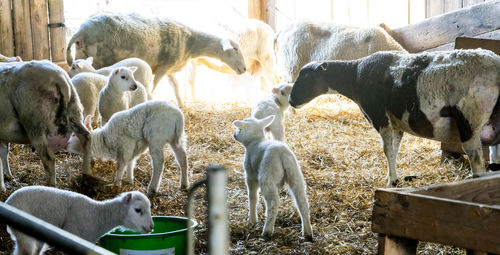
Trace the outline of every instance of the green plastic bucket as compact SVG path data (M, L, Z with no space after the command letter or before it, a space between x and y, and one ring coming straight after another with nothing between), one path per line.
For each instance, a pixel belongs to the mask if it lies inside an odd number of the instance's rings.
M187 242L188 228L195 228L198 224L193 220L189 220L183 217L165 216L153 216L154 228L152 233L146 234L142 234L131 230L120 228L115 229L101 237L99 241L100 246L108 250L117 254L124 255L181 255L186 254Z

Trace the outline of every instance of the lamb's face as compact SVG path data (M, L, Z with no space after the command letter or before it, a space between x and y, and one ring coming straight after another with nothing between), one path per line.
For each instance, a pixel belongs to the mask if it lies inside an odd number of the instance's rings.
M150 202L148 198L143 194L136 191L132 191L122 195L122 202L128 207L127 215L123 224L124 227L129 228L138 232L145 233L150 233L153 229L153 221L151 215L150 206Z
M292 90L292 85L288 84L282 84L277 88L273 88L272 92L276 95L276 97L281 104L285 106L289 104L288 102L290 94Z
M294 84L289 98L289 102L292 107L296 108L300 108L305 104L309 102L316 97L320 95L328 92L328 84L326 83L324 78L328 72L327 69L328 64L325 62L312 62L303 67L300 72Z
M263 119L249 118L242 120L237 120L233 122L233 126L237 128L233 135L234 139L241 143L245 145L248 142L253 139L264 138L264 129L272 123L275 117L274 114Z
M225 63L238 74L243 74L246 70L246 66L244 58L240 48L238 44L235 42L231 40L226 39L222 39L221 44L222 52L220 60L224 62Z
M92 67L93 59L94 58L90 57L86 59L79 59L74 61L68 73L71 78L80 73L85 72L93 72L96 70Z
M136 81L133 74L137 69L137 67L121 67L113 70L113 71L110 78L113 85L121 91L134 91L138 88L137 87Z

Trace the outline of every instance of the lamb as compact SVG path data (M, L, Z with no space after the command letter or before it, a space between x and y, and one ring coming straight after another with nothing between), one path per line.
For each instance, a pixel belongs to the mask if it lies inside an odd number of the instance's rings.
M499 113L500 65L500 58L489 50L463 50L410 54L399 52L380 52L358 60L348 61L333 61L313 62L303 67L293 87L289 100L291 107L300 107L321 94L338 92L356 102L365 116L381 136L383 147L388 163L387 185L395 185L398 179L396 171L396 157L403 134L407 132L417 136L442 141L448 136L451 128L450 121L454 120L457 124L463 148L469 158L473 174L485 171L481 142L492 147L500 142L497 135L500 125L494 119Z
M0 54L0 63L5 62L22 62L22 61L21 57L17 56L9 57L3 56L5 55Z
M95 130L91 131L93 141L90 156L117 160L118 168L115 180L115 184L119 185L125 168L126 170L128 183L133 183L133 172L136 159L148 149L150 153L153 163L153 168L151 180L148 189L148 195L152 196L157 193L163 170L164 158L163 148L165 144L169 144L175 155L176 160L180 168L181 172L180 182L182 188L187 188L188 184L187 165L187 160L186 151L184 147L184 117L179 108L170 103L162 101L150 101L138 105L130 109L116 113L111 118L107 124ZM67 150L74 153L82 153L80 141L78 137L72 136L68 142ZM89 125L89 119L86 119L86 124Z
M75 192L48 187L40 186L30 186L21 188L17 190L7 199L6 203L80 237L91 242L96 242L100 236L117 226L123 226L142 233L150 233L153 229L153 223L151 215L149 199L142 193L135 191L123 193L112 199L101 201L96 201L86 196ZM46 244L15 229L7 227L12 239L16 241L14 254L43 254L46 249Z
M261 190L266 203L266 219L262 235L268 238L274 231L274 225L278 211L279 203L279 187L286 183L288 184L292 197L301 217L302 225L302 234L307 240L312 241L313 235L310 220L310 215L309 206L306 194L306 185L298 162L293 153L286 144L279 141L265 139L264 128L268 127L273 121L275 117L272 115L260 120L252 118L234 121L233 124L237 129L234 133L234 138L246 148L244 164L245 174L245 179L247 187L249 204L249 224L255 224L257 220L257 214L258 191Z
M251 75L260 78L263 89L269 85L274 86L278 84L276 73L276 60L274 52L274 31L268 24L256 19L244 19L231 19L229 27L227 20L217 22L217 28L221 32L217 33L233 39L239 44L244 57L245 63L247 68L246 71ZM225 64L216 63L209 58L202 57L191 60L192 66L188 74L188 81L190 85L193 99L195 98L194 91L194 85L196 73L196 67L200 65L204 65L214 70L228 74L234 74L233 70Z
M148 99L152 98L151 94L152 90L152 83L153 79L151 67L143 60L138 58L128 58L120 61L110 66L101 68L97 70L92 66L93 61L93 57L89 57L85 59L78 59L73 62L71 67L68 73L71 78L80 73L84 72L95 73L106 76L109 76L114 69L120 67L127 67L134 66L138 68L134 73L135 79L145 86L148 95Z
M284 142L285 138L284 115L289 106L288 98L292 89L292 85L284 84L272 89L272 95L258 102L256 106L252 109L251 116L257 119L262 119L271 115L274 115L275 117L274 121L265 129L266 133L270 133L273 139L278 140Z
M48 61L32 61L28 62L20 62L4 63L0 65L0 125L0 159L2 163L0 167L0 187L5 190L3 175L4 170L8 178L12 176L8 163L8 143L31 144L39 154L47 175L47 183L52 186L56 184L55 161L54 153L64 148L71 132L75 133L82 142L83 166L83 173L90 173L90 167L89 153L90 147L90 133L83 125L83 118L79 99L67 73L61 68Z
M98 68L110 65L122 59L133 57L139 57L149 64L154 74L153 91L163 76L167 75L173 87L179 106L184 107L180 96L178 84L174 74L182 69L190 59L202 56L217 58L228 65L238 74L245 72L246 68L243 56L238 44L231 40L221 38L217 36L199 31L170 19L150 18L143 17L137 14L111 14L107 13L94 15L81 25L80 29L73 35L68 44L67 58L69 65L73 64L70 49L72 44L76 45L75 58L82 58L93 57L94 66Z
M394 50L406 52L402 46L397 43L385 30L379 27L369 27L365 28L353 27L331 23L314 23L307 21L298 21L290 24L276 34L275 39L275 48L277 59L277 67L278 75L281 78L280 83L291 83L295 81L301 68L306 64L312 61L333 60L352 60L367 56L378 51L389 51Z
M98 97L101 90L107 85L108 81L108 77L99 74L93 73L80 73L74 76L71 80L73 84L80 99L81 103L83 107L83 116L90 116L96 123L99 115L98 110Z
M111 75L109 76L107 85L99 92L98 103L98 110L101 117L101 126L107 123L112 115L117 112L128 109L134 106L147 101L147 92L142 84L134 79L133 73L138 68L134 67L121 67L115 69Z

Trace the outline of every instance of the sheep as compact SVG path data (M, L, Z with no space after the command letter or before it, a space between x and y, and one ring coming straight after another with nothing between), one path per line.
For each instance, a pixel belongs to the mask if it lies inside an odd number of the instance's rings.
M151 215L149 199L142 193L135 191L123 193L112 199L101 201L96 201L84 195L74 192L55 188L40 186L21 187L8 197L6 203L64 230L76 235L90 242L96 242L100 236L117 226L123 226L142 233L150 233L153 229L153 223ZM14 254L43 254L46 248L44 243L36 239L8 226L7 229L15 243L15 247Z
M151 180L148 187L148 195L152 196L157 193L163 170L164 158L163 148L165 144L169 144L175 155L176 160L180 168L181 172L180 182L182 188L187 188L188 184L187 165L187 159L184 141L184 116L178 107L166 101L150 101L138 105L130 109L116 113L111 118L104 126L95 130L91 131L93 141L90 153L93 157L107 158L116 160L118 163L118 170L114 181L116 185L120 185L124 169L126 168L128 184L133 182L133 172L136 159L149 148L149 150L153 163L153 168ZM79 137L73 136L69 140L66 150L75 153L82 153ZM88 118L85 123L89 125Z
M97 70L92 66L93 61L93 57L89 57L85 59L79 59L74 61L68 73L72 79L76 75L83 72L87 72L100 74L105 76L109 76L114 69L120 67L127 67L134 66L138 68L134 73L135 79L145 86L148 95L148 99L151 99L152 85L153 77L151 68L144 60L137 58L128 58L120 61L110 66L101 68Z
M134 106L147 101L147 92L142 84L134 79L133 73L138 68L134 67L121 67L115 69L111 75L109 76L107 85L99 92L98 103L98 110L101 117L101 126L105 124L110 118L116 112L128 109Z
M98 97L101 90L107 85L108 81L108 77L98 74L94 73L90 73L84 72L85 73L80 73L74 76L71 80L73 84L80 99L81 103L83 107L83 116L91 116L96 123L99 115L98 110Z
M234 139L241 143L246 149L244 162L245 178L248 193L249 209L249 224L254 225L257 220L257 214L258 191L261 190L266 203L266 219L262 234L263 236L267 237L271 236L274 231L274 225L278 211L279 203L279 189L284 183L288 184L292 197L300 215L302 223L302 234L307 240L312 241L313 235L310 220L310 215L309 206L306 194L306 185L298 162L293 153L286 144L275 140L266 140L264 132L264 128L270 126L276 116L272 115L263 119L247 118L243 120L237 120L233 122L233 126L237 128L234 133Z
M0 124L0 159L3 163L0 167L0 187L5 190L3 175L4 170L8 178L12 176L8 163L8 143L31 144L39 154L47 175L47 184L55 186L56 182L55 163L55 157L54 153L64 148L72 131L82 140L83 168L83 173L86 174L90 172L89 152L90 148L90 133L83 125L83 118L79 99L67 73L61 68L48 61L31 61L29 62L20 62L4 63L0 65Z
M402 46L396 41L383 29L379 27L369 27L363 28L357 27L353 27L331 23L314 23L307 21L298 21L288 25L277 33L275 37L275 50L277 58L277 67L278 75L281 83L291 83L295 81L301 68L306 64L312 61L333 60L352 60L367 56L378 51L387 51L394 50L406 52Z
M499 142L495 136L498 124L494 121L487 121L498 113L500 78L500 57L487 50L457 50L455 51L431 52L416 54L410 54L399 52L380 52L358 60L313 62L303 67L293 87L289 100L291 107L300 107L319 95L327 93L340 93L357 103L364 115L381 136L383 149L388 161L387 186L395 185L398 179L395 165L400 142L405 132L422 137L442 141L448 136L451 128L450 121L454 120L457 124L463 148L469 158L473 175L485 171L481 142L492 147Z
M284 115L289 106L288 99L293 86L288 84L284 84L272 89L272 95L265 98L257 103L254 107L251 112L251 116L257 119L261 119L268 116L272 115L276 116L275 117L274 121L265 129L266 133L270 133L274 139L284 142L285 138Z
M67 57L68 63L72 65L72 58L70 50L71 45L75 43L75 58L93 57L94 66L98 68L110 65L120 60L131 57L139 57L149 64L154 74L153 91L163 76L167 74L169 81L173 86L178 105L182 108L184 107L180 96L178 83L174 74L182 69L190 59L202 56L217 58L228 65L238 74L245 72L246 68L243 56L238 44L231 40L221 38L217 36L199 31L170 19L164 18L148 18L135 14L113 14L108 13L94 15L82 24L79 30L73 35L68 44Z
M9 57L3 56L5 55L0 54L0 63L5 62L22 62L22 61L21 57L17 56Z
M266 88L269 85L274 86L278 84L277 77L275 73L276 65L276 60L274 52L274 31L268 24L256 19L248 19L232 19L229 26L226 19L224 22L218 21L216 27L220 30L220 34L231 38L239 44L244 57L245 63L247 68L246 70L251 76L260 77L262 88ZM228 74L234 74L233 70L225 64L216 63L209 58L201 57L191 60L192 67L188 72L188 81L191 88L192 98L195 98L194 86L196 71L196 67L200 65L204 65L214 70Z

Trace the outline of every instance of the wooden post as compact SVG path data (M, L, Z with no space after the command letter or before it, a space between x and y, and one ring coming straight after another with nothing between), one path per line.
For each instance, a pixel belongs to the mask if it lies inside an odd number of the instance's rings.
M42 59L46 59L50 60L50 53L49 38L48 29L47 0L30 0L31 18L32 43L33 47L33 59L41 60Z
M33 48L31 30L30 13L29 0L17 0L13 2L14 18L15 47L15 55L20 56L23 60L28 61L33 59Z
M275 30L276 28L276 16L275 14L276 0L248 0L248 17L261 20L268 24Z
M12 9L11 0L0 0L0 54L7 56L14 56L14 41L13 36L12 15L11 13Z
M386 235L384 239L384 251L383 255L415 255L418 242L418 241L410 239L402 238Z
M65 35L66 27L65 29L64 7L63 0L48 0L49 10L49 21L50 35L51 47L52 61L57 64L66 69L67 69L66 58L66 39Z

